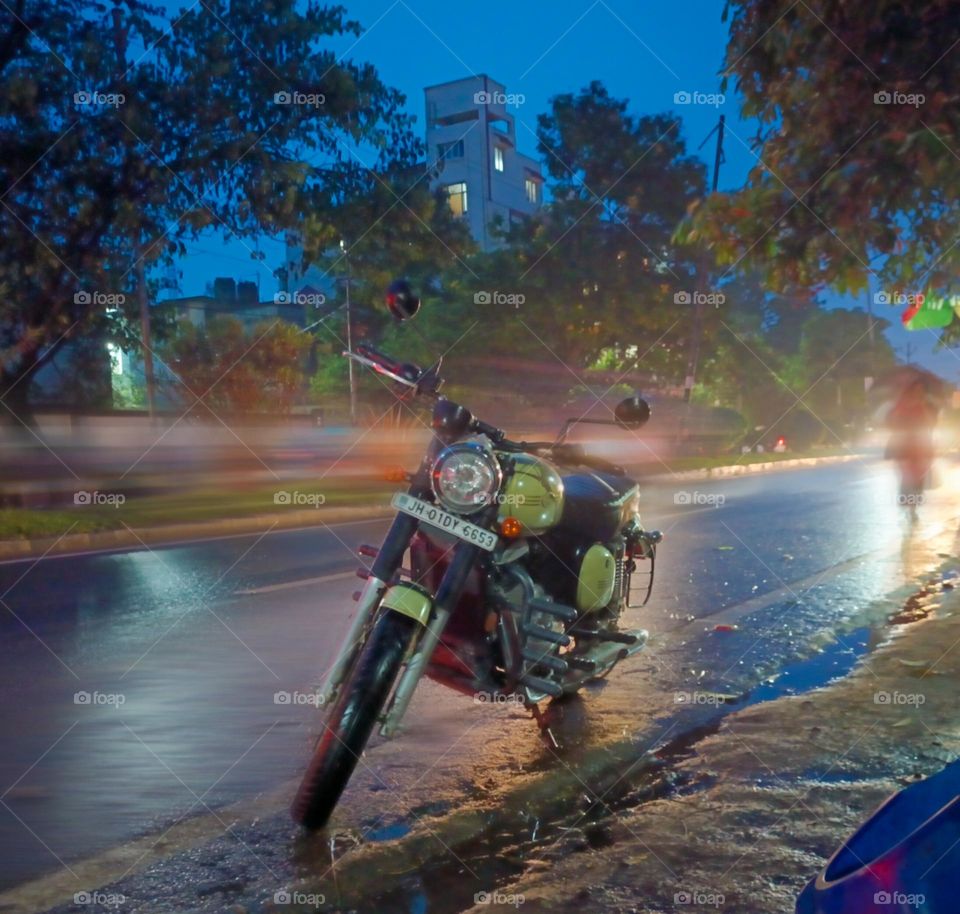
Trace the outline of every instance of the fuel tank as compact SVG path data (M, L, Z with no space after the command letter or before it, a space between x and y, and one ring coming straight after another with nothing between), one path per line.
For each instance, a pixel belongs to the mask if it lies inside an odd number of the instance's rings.
M564 484L559 472L546 460L531 454L511 454L514 470L504 484L498 516L498 524L509 518L514 518L521 523L521 536L540 536L559 523L563 513L564 501Z

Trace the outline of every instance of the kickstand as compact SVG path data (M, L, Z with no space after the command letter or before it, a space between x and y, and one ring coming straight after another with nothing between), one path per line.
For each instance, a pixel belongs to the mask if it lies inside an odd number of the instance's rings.
M556 739L545 717L538 704L530 703L528 707L539 729L541 737L549 748L560 749L560 745Z

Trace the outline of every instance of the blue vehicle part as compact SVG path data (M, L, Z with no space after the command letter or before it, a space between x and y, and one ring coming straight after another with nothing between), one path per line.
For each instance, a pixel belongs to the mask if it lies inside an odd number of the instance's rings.
M797 901L796 914L956 914L960 908L960 763L954 761L942 771L922 781L910 785L887 799L832 857L823 871L807 885Z

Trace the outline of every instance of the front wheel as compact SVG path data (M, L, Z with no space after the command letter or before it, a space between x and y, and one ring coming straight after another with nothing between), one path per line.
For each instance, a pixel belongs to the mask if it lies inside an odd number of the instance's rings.
M393 687L409 645L418 627L415 620L388 610L378 619L349 676L341 685L338 697L325 722L324 728L292 805L292 817L307 829L318 829L326 824L351 776Z

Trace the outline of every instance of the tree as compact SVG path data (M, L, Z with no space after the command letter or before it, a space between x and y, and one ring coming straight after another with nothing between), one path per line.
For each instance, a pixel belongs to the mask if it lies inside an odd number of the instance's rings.
M527 281L536 294L557 303L554 320L546 325L545 340L557 353L566 354L562 336L570 335L569 356L584 365L611 346L633 351L634 345L662 370L679 367L693 309L683 301L693 290L691 252L677 248L670 238L689 204L705 191L704 165L686 152L679 119L668 115L631 115L626 100L612 98L602 84L594 81L576 95L564 94L553 98L550 113L538 117L538 144L552 179L551 190L556 202L548 209L527 256Z
M0 399L16 416L27 417L27 393L34 374L69 341L108 324L127 350L136 344L135 264L157 265L184 253L184 241L212 228L243 239L265 233L280 234L365 182L367 173L354 151L362 147L374 162L401 156L412 140L402 95L383 85L372 66L339 59L329 39L360 32L341 7L282 0L207 0L164 22L160 10L138 0L119 0L110 11L95 0L13 0L0 8L0 228Z
M953 192L960 178L958 151L960 60L952 51L960 38L960 14L951 0L851 0L841 3L819 0L793 4L787 0L728 0L726 10L731 23L725 70L743 97L742 115L759 123L755 144L757 163L742 191L713 195L695 214L681 237L707 243L723 266L744 262L763 272L768 282L778 290L804 292L830 286L842 292L862 291L873 274L876 289L950 291L960 264L960 250L954 244L960 228L960 203Z
M171 383L171 394L184 400L187 406L202 403L201 418L211 412L258 412L274 414L287 413L302 390L305 378L303 368L309 340L299 327L279 320L261 322L247 332L239 319L231 316L216 316L201 327L185 321L180 323L173 337L164 344L161 353L165 364L177 379Z
M733 407L743 414L750 426L772 426L792 439L803 415L815 436L834 443L841 427L863 419L866 407L866 378L882 377L896 362L894 352L884 334L889 322L870 317L860 309L825 309L818 301L778 295L766 290L757 274L740 274L723 286L724 302L705 323L710 344L705 347L697 401Z
M767 292L756 276L739 274L723 286L723 301L718 307L705 309L704 330L706 339L700 363L698 383L693 396L698 402L732 407L745 418L751 427L768 424L784 413L795 402L781 379L785 354L795 351L800 334L798 326L795 334L785 333L783 314L783 300Z
M496 354L486 362L490 378L503 377L512 366L524 369L530 379L529 362L534 359L566 389L577 385L580 374L600 361L615 374L628 372L642 354L647 372L681 373L691 308L675 295L692 290L690 254L671 243L671 235L694 195L703 191L704 166L686 153L679 120L664 115L636 116L628 111L628 101L611 97L603 85L595 81L577 93L552 98L550 111L538 119L538 140L549 178L549 201L535 217L501 228L503 247L470 260L472 275L458 275L465 291L482 296L482 307L473 311L482 324L470 339Z
M671 115L630 115L627 100L612 98L602 84L595 81L575 95L567 93L552 98L550 113L538 116L538 146L553 182L552 190L556 199L585 201L603 221L629 231L642 256L667 263L671 255L671 237L687 206L704 193L705 171L702 162L686 153L679 119Z

